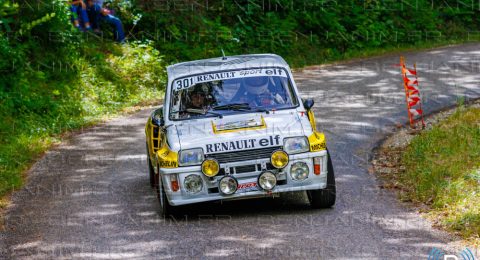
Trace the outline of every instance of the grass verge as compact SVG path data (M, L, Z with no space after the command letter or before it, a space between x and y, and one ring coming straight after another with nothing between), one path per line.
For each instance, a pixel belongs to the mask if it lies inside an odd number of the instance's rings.
M448 230L456 232L468 241L478 246L480 242L480 116L480 107L467 108L460 107L450 116L436 125L429 131L424 132L414 138L405 150L400 160L405 169L398 179L402 191L401 196L403 200L423 203L429 206L427 214L435 223Z

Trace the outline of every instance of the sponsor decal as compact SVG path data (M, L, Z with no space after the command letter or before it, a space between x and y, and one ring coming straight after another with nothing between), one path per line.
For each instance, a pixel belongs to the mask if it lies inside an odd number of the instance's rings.
M178 154L175 152L170 150L167 145L163 145L157 152L157 157L158 163L160 168L177 168L178 166Z
M213 132L216 134L224 133L243 130L249 130L266 128L266 125L263 116L261 116L259 121L255 119L241 121L237 121L222 123L217 124L216 126L212 120L212 124Z
M313 152L324 150L326 150L326 142L324 134L319 132L314 131L308 138L310 146L310 151Z
M188 88L193 86L198 83L237 78L241 78L261 76L275 76L288 77L284 69L276 68L270 68L268 69L258 69L240 70L234 71L220 72L198 75L190 77L183 78L175 80L174 83L175 90L179 90Z
M238 184L237 189L238 192L243 192L254 191L258 190L256 182L248 182L250 183L246 183Z
M225 123L216 125L216 130L220 131L236 129L241 128L247 128L251 127L262 126L263 125L261 121L260 122L254 119L249 119L251 120L242 121L238 121Z
M274 136L270 136L265 138L258 139L256 138L239 140L235 141L229 141L217 143L207 144L206 147L206 153L210 153L225 152L256 148L280 145L280 138L279 134Z
M326 144L324 143L316 143L318 144L314 144L310 146L310 150L312 151L316 151L325 150L326 148Z
M178 166L177 162L173 161L166 161L160 160L159 163L160 167L163 168L174 168L178 167Z

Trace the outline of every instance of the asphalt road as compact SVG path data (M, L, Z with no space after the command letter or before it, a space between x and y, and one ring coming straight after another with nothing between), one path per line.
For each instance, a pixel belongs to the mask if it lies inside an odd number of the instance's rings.
M261 199L231 202L222 204L208 203L189 207L187 219L163 219L158 216L159 206L154 191L150 188L146 167L144 124L150 111L144 111L85 130L46 154L30 171L27 185L13 195L13 206L8 210L5 222L6 230L0 233L1 258L30 259L59 259L86 258L90 259L205 258L226 257L251 259L262 258L288 258L397 259L401 258L424 259L433 247L455 253L457 249L454 237L433 228L430 223L398 202L392 192L379 189L374 176L368 172L368 160L375 145L398 125L406 122L405 100L399 71L397 55L393 55L337 65L312 67L294 74L303 96L316 98L315 111L319 128L325 131L336 171L337 189L337 204L333 209L310 210L306 197L301 194L290 195L274 199ZM407 53L407 63L417 62L426 113L455 104L457 97L472 98L480 96L480 45L473 44L415 53Z

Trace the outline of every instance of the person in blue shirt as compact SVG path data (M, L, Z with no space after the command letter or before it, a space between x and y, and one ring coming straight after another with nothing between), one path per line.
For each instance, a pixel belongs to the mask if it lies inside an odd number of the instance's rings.
M91 30L91 26L89 20L89 18L87 12L87 7L84 1L82 0L74 0L70 2L70 8L72 17L71 17L73 25L77 28L81 30L84 28L86 30ZM80 20L83 24L83 28L81 25ZM80 18L79 20L79 16L80 14Z
M92 23L92 27L96 30L99 30L100 22L105 22L113 27L113 31L116 42L125 43L125 35L122 22L118 17L112 15L108 9L103 8L103 0L88 0L87 9L88 14Z

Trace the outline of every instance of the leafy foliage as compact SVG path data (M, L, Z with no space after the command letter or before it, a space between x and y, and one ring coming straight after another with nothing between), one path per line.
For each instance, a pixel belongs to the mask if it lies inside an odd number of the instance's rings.
M156 43L156 48L166 55L167 61L180 61L219 56L221 47L229 54L235 54L269 52L280 54L295 66L318 63L327 60L346 58L352 53L379 48L409 46L426 42L436 42L462 39L467 40L472 39L473 32L479 29L480 21L474 18L480 14L478 4L474 0L458 1L430 1L426 0L404 1L383 1L379 0L359 1L315 1L293 0L255 1L250 0L228 1L217 0L201 1L184 1L180 4L173 1L155 1L135 0L131 12L143 13L142 18L130 36L153 39Z
M9 29L0 30L0 70L2 74L0 81L0 196L20 186L22 182L21 173L30 164L31 160L57 141L58 134L99 120L107 116L116 114L125 107L149 100L159 100L162 96L165 78L163 57L153 48L151 42L133 42L129 44L119 45L79 32L71 26L68 8L63 1L52 1L48 4L35 1L25 1L19 8L2 0L1 5L13 7L7 12L2 12L2 19L10 21Z

